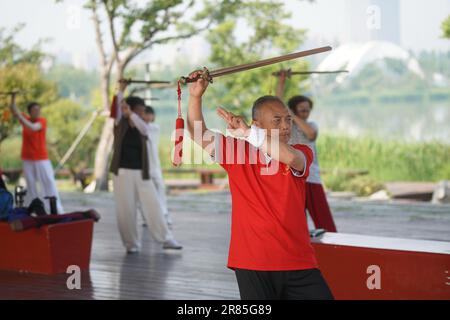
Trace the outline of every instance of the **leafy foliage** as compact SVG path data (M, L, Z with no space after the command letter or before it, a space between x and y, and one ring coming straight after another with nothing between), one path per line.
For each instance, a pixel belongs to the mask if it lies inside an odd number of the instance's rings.
M443 37L450 39L450 16L448 16L442 23L441 27L443 32Z
M15 39L16 34L23 29L23 25L19 25L8 32L5 28L0 28L0 92L7 92L15 90L24 92L17 97L17 105L23 108L27 102L36 101L44 105L55 100L57 95L55 86L49 81L45 80L40 68L40 64L46 55L40 49L41 41L36 44L30 49L25 49L18 45ZM0 143L10 135L15 123L9 110L10 98L6 95L0 95Z
M47 142L49 149L51 159L55 162L59 161L64 154L70 147L78 134L88 121L92 114L92 111L68 99L61 99L45 107L43 111L43 116L46 117L48 124L48 134ZM89 168L93 161L101 127L101 122L98 118L83 139L67 163L66 167L70 168L73 172L85 168Z
M70 65L54 65L45 76L48 79L56 83L58 90L58 92L61 97L68 98L85 103L89 102L90 100L93 89L99 87L99 80L96 71L87 71L76 68Z
M214 66L226 67L255 61L275 55L290 53L298 49L305 37L305 31L294 28L284 23L291 15L284 10L283 2L255 0L243 2L236 16L225 21L209 31L207 39L211 46L211 52L210 61ZM214 106L223 105L231 110L248 116L252 103L260 96L268 94L275 94L275 89L277 82L276 78L272 76L272 72L277 71L281 68L291 67L297 71L306 70L308 66L304 59L293 62L289 62L231 75L218 79L216 84L210 89L209 100ZM299 84L305 77L297 77L287 81L286 96L297 94L300 90ZM243 23L247 24L251 31L246 37L237 33L237 27Z
M20 110L25 110L27 103L33 101L37 101L43 106L56 100L57 96L56 86L51 82L45 79L38 65L27 63L21 63L19 64L0 67L0 92L15 90L23 91L23 93L17 96L16 103ZM8 137L15 124L18 124L12 117L9 110L10 100L10 96L0 96L0 115L1 119L0 126L0 143Z
M16 43L15 38L16 34L20 32L24 28L24 24L20 24L8 32L5 28L0 28L0 67L11 65L18 65L23 63L30 64L40 64L45 57L45 54L41 51L40 47L43 41L42 40L37 43L30 49L25 49Z

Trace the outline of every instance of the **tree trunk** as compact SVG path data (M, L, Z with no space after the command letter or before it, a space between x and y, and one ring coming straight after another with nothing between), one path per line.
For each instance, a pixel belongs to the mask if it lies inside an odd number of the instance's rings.
M94 175L95 187L95 191L101 191L99 190L108 191L108 164L113 142L113 130L114 120L106 116L98 146L95 155ZM109 95L110 73L107 71L103 71L101 79L101 90L104 112L105 116L109 113L110 102Z
M108 178L109 168L108 164L113 144L113 133L114 119L107 117L104 124L98 147L96 152L94 172L95 184L95 191L108 191ZM109 93L110 74L104 74L102 77L102 99L104 103L104 109L106 113L109 113L110 104ZM119 79L123 78L125 68L127 65L118 61L116 69L117 78Z
M113 139L113 130L114 120L110 118L106 118L103 127L98 147L96 151L95 160L94 172L95 184L95 191L108 191L108 175L109 169L108 165L109 161L109 157L112 149Z

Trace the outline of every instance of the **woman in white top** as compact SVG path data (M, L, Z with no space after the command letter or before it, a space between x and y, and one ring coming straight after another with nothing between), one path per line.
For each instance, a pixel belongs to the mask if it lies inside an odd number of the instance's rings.
M291 138L289 144L306 144L312 148L314 155L314 160L310 167L309 175L306 182L306 207L313 221L316 228L324 229L329 232L337 232L336 228L326 197L321 181L316 146L315 142L318 136L318 128L317 124L311 121L307 121L310 115L313 105L312 100L305 96L298 95L291 98L288 102L288 108L292 111L294 124L292 128Z
M162 170L159 157L159 146L160 126L155 122L156 116L154 109L150 106L146 106L144 115L143 116L143 120L147 123L150 140L148 138L149 148L148 147L149 154L150 168L151 172L150 173L152 181L154 184L159 196L158 198L162 207L164 215L169 226L173 225L172 224L172 219L169 213L167 204L165 183L163 179Z

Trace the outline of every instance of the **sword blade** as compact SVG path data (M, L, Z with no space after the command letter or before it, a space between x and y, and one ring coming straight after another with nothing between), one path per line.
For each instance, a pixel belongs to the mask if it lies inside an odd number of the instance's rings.
M138 80L128 79L126 80L128 83L145 84L150 84L148 85L155 84L170 84L170 81L165 81L147 80Z
M257 62L244 64L236 66L225 68L215 70L210 72L210 76L214 77L218 77L223 75L230 74L242 71L250 70L252 69L270 65L273 64L294 59L324 52L332 50L328 45L327 47L323 47L294 53L277 57L265 59Z
M303 71L293 71L292 70L291 75L296 75L313 74L330 74L343 73L347 73L350 71L346 70L337 70L333 71Z
M322 47L298 52L280 56L266 59L251 63L243 64L231 67L228 67L215 70L209 72L208 76L208 80L212 81L212 78L239 72L253 69L270 65L281 62L295 59L312 55L329 51L333 48L329 46ZM181 83L186 83L193 82L197 81L200 77L195 78L181 77L180 80Z

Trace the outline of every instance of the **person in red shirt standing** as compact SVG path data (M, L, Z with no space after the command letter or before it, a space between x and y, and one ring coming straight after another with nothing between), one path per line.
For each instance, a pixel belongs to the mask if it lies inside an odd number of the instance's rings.
M27 107L28 115L20 113L15 104L15 97L13 94L11 108L12 113L18 118L23 127L22 134L22 146L21 157L23 161L23 170L27 185L27 205L32 200L36 198L41 198L45 204L47 212L49 212L49 206L48 201L45 201L45 197L57 197L57 209L59 214L64 212L56 186L52 165L48 157L46 142L46 132L47 126L46 119L40 116L41 106L35 102L30 103ZM41 191L38 193L37 183L39 182Z
M191 138L205 150L227 171L232 199L232 221L228 263L228 267L235 271L241 299L333 299L333 296L319 269L310 240L305 215L298 215L299 207L305 205L305 184L313 157L313 151L306 145L288 145L292 123L292 117L283 102L275 96L265 96L256 100L252 109L253 124L250 128L242 117L238 117L222 108L218 108L218 113L227 123L232 137L213 132L206 127L202 111L202 97L208 85L207 81L200 79L190 85L190 91L187 121ZM190 75L191 79L201 75L203 71L196 71Z
M292 133L290 141L293 145L299 143L308 145L313 149L314 155L314 160L310 168L310 174L306 182L306 207L314 223L315 227L324 229L328 232L337 232L335 224L321 180L317 153L316 142L319 132L318 125L312 121L308 121L308 119L313 107L313 102L310 98L301 95L297 95L288 100L288 106L292 113L293 119L293 124Z

